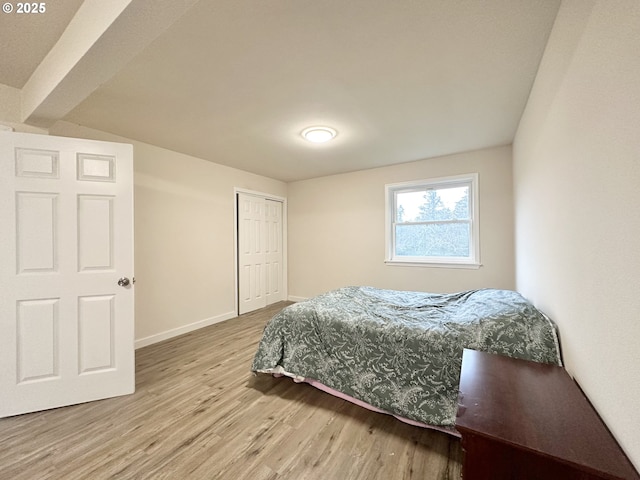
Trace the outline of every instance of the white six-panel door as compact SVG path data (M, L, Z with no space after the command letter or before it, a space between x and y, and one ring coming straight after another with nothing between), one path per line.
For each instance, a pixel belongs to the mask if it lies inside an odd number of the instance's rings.
M264 259L265 255L265 233L264 214L265 202L264 198L240 193L238 197L238 250L239 308L239 315L266 306L265 282L266 284Z
M30 134L2 132L0 136L0 417L13 415L131 393L134 389L133 206L133 184L132 147L128 145Z
M266 305L272 304L284 299L283 294L283 252L282 245L283 237L282 220L283 206L282 202L269 199L265 199L265 215L264 219L265 225L265 285Z
M246 313L284 299L283 294L283 257L282 240L283 236L282 219L283 208L281 202L250 194L238 193L238 288L239 310L240 314Z

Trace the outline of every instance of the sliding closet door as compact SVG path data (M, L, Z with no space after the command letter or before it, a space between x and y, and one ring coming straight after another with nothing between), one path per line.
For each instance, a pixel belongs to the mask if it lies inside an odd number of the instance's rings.
M283 253L282 202L276 201L260 196L242 193L238 193L237 199L238 203L238 294L239 314L247 313L283 299Z
M265 257L265 284L266 304L269 305L284 300L283 293L283 253L282 242L283 238L282 221L283 204L279 201L265 199L265 230L266 234Z
M265 281L265 224L264 220L265 212L265 198L239 193L238 198L238 245L239 315L266 306Z

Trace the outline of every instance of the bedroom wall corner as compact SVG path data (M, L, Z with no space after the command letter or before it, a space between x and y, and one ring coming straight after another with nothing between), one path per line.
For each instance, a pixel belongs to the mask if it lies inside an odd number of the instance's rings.
M21 90L4 84L0 84L0 124L13 128L17 132L46 134L49 132L45 129L31 126L21 122Z
M636 406L640 394L640 365L637 340L640 336L640 251L637 247L640 229L637 207L640 203L640 63L640 4L635 0L563 0L514 142L514 191L516 222L516 287L558 323L567 370L577 381L636 467L640 470L640 412Z

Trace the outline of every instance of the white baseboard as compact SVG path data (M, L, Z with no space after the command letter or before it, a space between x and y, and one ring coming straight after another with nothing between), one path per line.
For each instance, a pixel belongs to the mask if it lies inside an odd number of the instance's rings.
M298 302L303 301L308 299L308 297L303 297L293 296L289 295L287 298L288 301Z
M135 340L135 349L137 349L163 341L198 329L236 317L236 312L230 312L199 321L173 329L162 332L139 339Z

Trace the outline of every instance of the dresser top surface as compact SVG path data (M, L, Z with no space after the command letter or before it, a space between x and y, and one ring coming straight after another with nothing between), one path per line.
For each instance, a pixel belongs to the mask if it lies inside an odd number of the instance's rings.
M462 434L469 433L481 436L547 457L579 466L587 471L604 472L615 477L635 479L640 478L635 470L578 386L562 367L516 359L503 356L465 349L463 357L460 386L459 404L456 426Z

